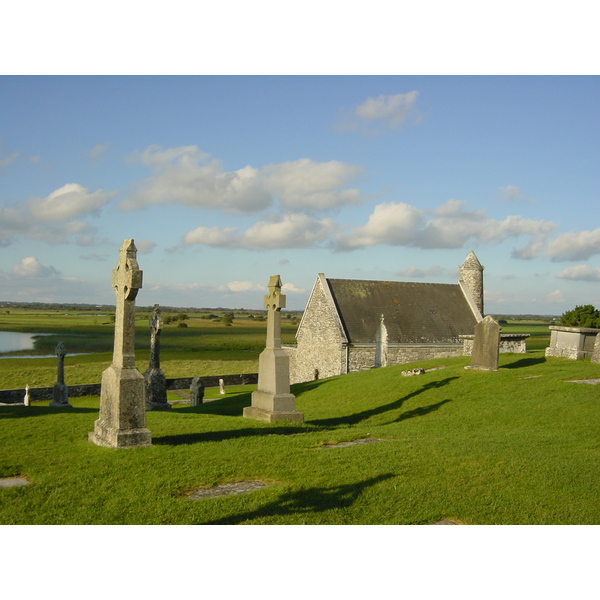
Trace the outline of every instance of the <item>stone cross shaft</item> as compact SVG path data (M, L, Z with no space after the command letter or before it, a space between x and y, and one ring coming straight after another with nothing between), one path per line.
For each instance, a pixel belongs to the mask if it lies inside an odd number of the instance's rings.
M270 277L268 286L269 290L269 294L264 296L264 307L268 310L267 319L267 333L266 348L281 348L281 309L286 306L286 296L281 293L282 282L279 275L275 275Z
M154 304L152 315L149 321L149 326L151 334L150 347L150 354L149 367L152 369L160 369L160 334L163 326L163 322L161 318L160 309L158 304Z
M57 357L57 384L64 384L64 360L66 353L66 349L62 341L58 343L58 344L55 350Z
M124 241L120 249L119 261L112 273L112 285L116 294L116 308L113 365L122 368L135 368L134 339L135 311L135 299L139 290L142 286L142 272L139 268L136 257L137 251L132 238Z

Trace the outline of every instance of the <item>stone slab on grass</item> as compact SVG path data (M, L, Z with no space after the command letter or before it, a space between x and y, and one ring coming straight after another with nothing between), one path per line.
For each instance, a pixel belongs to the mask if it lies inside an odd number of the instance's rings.
M260 481L244 481L240 482L218 485L211 488L200 488L187 496L192 499L197 499L230 495L239 494L265 488L266 484Z
M346 447L365 444L375 442L385 441L386 440L375 438L363 438L365 439L360 439L347 442L343 442L332 444L324 444L322 448L331 448Z
M16 487L28 485L32 483L23 477L8 477L6 478L0 478L0 487L7 488L12 487Z
M567 382L582 383L584 383L594 385L600 383L600 379L584 379L580 380L567 380Z

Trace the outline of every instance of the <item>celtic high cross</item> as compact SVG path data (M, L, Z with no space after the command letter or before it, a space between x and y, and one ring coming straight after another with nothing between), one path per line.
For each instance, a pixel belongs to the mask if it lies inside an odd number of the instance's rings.
M270 293L264 296L264 307L268 310L267 321L267 333L266 348L281 348L281 309L286 306L286 296L281 293L282 283L279 275L270 276L268 287Z
M139 290L142 286L142 277L143 273L139 268L136 257L138 253L132 238L124 241L120 249L119 261L112 273L112 285L116 294L116 308L113 365L122 368L135 368L134 342L135 310L135 299Z

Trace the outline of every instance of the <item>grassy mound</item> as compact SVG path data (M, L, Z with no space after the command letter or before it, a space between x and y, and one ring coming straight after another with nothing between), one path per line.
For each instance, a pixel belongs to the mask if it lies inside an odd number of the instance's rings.
M0 476L26 476L33 484L0 490L0 524L427 524L445 519L468 524L599 524L600 520L600 444L596 430L600 411L600 386L567 381L600 378L600 365L555 358L545 359L541 350L522 355L501 355L501 368L496 372L467 372L468 357L401 365L296 385L297 407L306 416L304 425L267 424L242 418L243 407L249 405L252 387L230 389L224 398L198 407L177 406L170 413L148 412L147 425L153 436L152 448L117 450L97 447L86 439L98 415L98 398L72 399L73 409L50 409L45 402L30 406L0 406ZM261 481L267 487L244 494L190 499L188 494L198 489L245 481ZM431 369L421 376L403 377L401 371L418 366ZM335 444L367 439L382 441L340 446ZM209 389L209 397L218 397L218 390Z

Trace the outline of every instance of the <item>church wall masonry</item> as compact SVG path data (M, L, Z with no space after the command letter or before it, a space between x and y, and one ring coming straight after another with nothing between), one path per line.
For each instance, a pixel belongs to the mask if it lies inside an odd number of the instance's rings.
M290 383L295 383L334 376L347 372L346 350L342 347L343 341L341 327L330 307L320 276L316 283L304 313L302 326L298 330L297 347L284 347L290 358Z

